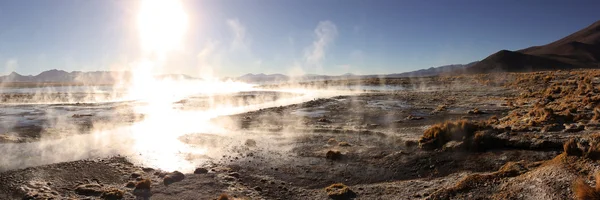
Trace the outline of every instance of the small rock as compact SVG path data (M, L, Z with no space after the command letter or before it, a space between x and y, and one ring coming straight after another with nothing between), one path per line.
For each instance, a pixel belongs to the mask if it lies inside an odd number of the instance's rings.
M224 178L223 176L224 180L229 181L234 181L237 179L235 177L229 176L224 176Z
M406 117L406 120L420 120L425 119L423 117L410 115Z
M555 123L554 124L546 125L543 127L542 126L541 132L545 132L543 133L550 132L557 132L563 130L565 127Z
M239 173L235 172L232 172L227 175L237 178L241 177L240 176Z
M326 142L330 145L334 145L338 143L336 139L335 138L331 138Z
M345 147L352 146L347 142L342 142L338 143L338 146Z
M319 121L317 122L326 123L331 123L332 121L326 118L321 118L317 120Z
M418 142L413 140L407 140L404 142L406 147L410 147L417 146L418 144Z
M326 158L332 160L338 160L342 158L342 155L340 151L333 150L329 150L326 154Z
M379 127L379 125L377 124L368 124L366 127L369 129L371 129Z
M153 174L159 177L160 178L164 178L168 173L163 171L157 171Z
M76 114L72 115L72 118L77 118L86 117L90 117L94 115L91 114Z
M147 167L143 167L142 170L142 171L146 172L150 172L155 170L152 168Z
M208 173L208 170L205 168L196 168L194 172L194 174L203 174Z
M481 114L485 114L485 112L481 111L477 108L472 109L474 110L470 110L466 113L469 114L475 114L473 115Z
M143 179L142 181L138 181L135 186L135 188L132 192L135 196L142 197L149 197L152 195L151 188L151 184L152 184L150 179Z
M460 141L450 141L443 145L442 150L443 151L458 151L464 148L464 142Z
M130 188L134 188L136 185L137 184L132 181L129 181L125 186L125 187Z
M245 142L245 145L251 147L256 147L256 143L257 144L255 140L251 139L247 139Z
M141 177L142 176L140 172L136 172L132 173L130 177L135 179L136 178Z
M570 133L583 131L585 128L585 126L584 125L572 124L565 124L564 127L564 132L568 132Z
M163 180L164 185L169 185L176 182L182 181L185 177L186 176L182 173L178 171L174 171L166 175Z
M152 183L150 179L144 179L140 181L139 180L136 184L135 182L135 188L136 190L141 189L151 189L151 185Z
M57 194L52 195L54 194L42 193L38 193L34 191L30 191L32 192L28 192L22 199L27 200L48 199L60 199L57 195Z
M75 192L76 193L80 195L87 196L99 196L104 192L101 185L95 184L84 184L76 187Z

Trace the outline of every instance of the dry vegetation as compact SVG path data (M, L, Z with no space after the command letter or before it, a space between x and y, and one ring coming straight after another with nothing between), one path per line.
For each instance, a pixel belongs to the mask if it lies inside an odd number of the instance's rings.
M596 174L596 187L592 187L590 186L582 179L581 178L576 180L573 185L573 189L574 195L577 200L596 200L600 199L600 174Z
M506 83L506 87L518 88L522 91L518 97L512 100L517 103L517 108L511 111L509 115L501 120L501 123L506 126L510 126L516 130L524 130L525 127L534 128L541 128L550 126L561 125L565 127L570 124L575 123L582 125L597 124L597 119L600 118L600 111L596 110L600 103L600 92L598 82L598 77L600 77L600 71L596 70L584 70L579 71L565 71L545 72L514 74L514 81ZM580 128L571 131L582 130Z
M460 143L461 149L468 150L483 151L499 147L504 148L512 148L517 147L516 143L509 143L510 138L521 138L521 140L541 141L547 137L561 138L564 143L563 147L564 153L542 165L553 165L565 168L575 175L581 177L589 176L590 172L597 171L590 164L596 166L600 156L600 132L596 132L600 126L600 70L582 70L562 71L556 71L525 73L507 73L491 75L468 75L452 77L440 77L446 81L455 81L470 78L477 83L490 86L501 86L514 91L517 95L505 99L506 103L501 104L508 108L508 112L502 118L491 118L487 121L452 121L436 124L425 130L419 142L419 146L424 149L443 149L448 142L453 141ZM472 189L481 187L512 177L518 176L530 170L521 163L510 162L496 172L471 174L450 187L437 190L434 194L430 195L429 199L450 199L458 193L467 192ZM596 174L596 187L589 186L583 179L578 179L573 182L573 193L565 191L577 199L600 199L600 179ZM533 146L521 145L520 148L535 149ZM474 109L468 114L475 114L480 110ZM555 162L567 159L571 162ZM498 135L502 135L503 139L499 139ZM549 144L541 144L542 148Z
M573 138L566 142L563 147L565 153L569 156L580 156L594 160L600 159L600 134L594 134L576 139Z
M220 195L217 199L218 200L230 200L231 198L226 194L224 193Z
M442 147L448 142L453 141L462 142L464 148L468 150L479 151L489 148L496 147L500 144L495 141L496 139L492 134L497 131L490 125L490 121L493 121L493 119L489 121L469 121L465 120L453 121L449 121L434 125L427 129L419 141L419 147L426 149L434 149Z
M447 188L442 189L437 191L428 198L430 199L449 199L456 194L462 192L466 192L474 188L483 186L496 181L500 180L501 178L512 177L522 174L528 171L522 162L509 162L501 167L498 171L490 173L482 174L473 174L465 177L461 180L457 182L454 186Z
M117 200L122 199L125 193L124 191L119 189L113 188L109 188L102 193L101 198L108 200Z
M524 73L515 73L471 75L465 75L439 78L447 82L470 79L474 82L486 85L501 85L509 89L516 90L517 96L506 100L505 106L511 108L510 113L499 120L495 127L507 127L517 132L524 132L540 130L554 132L558 131L573 132L581 131L588 127L595 127L599 125L600 115L600 70L574 70L572 71L559 71ZM432 133L441 131L445 127L456 129L451 125L440 124L433 127L424 134L424 139L431 138ZM479 109L475 108L468 113L473 114L481 113Z
M329 186L325 188L325 190L330 198L337 200L342 200L354 198L356 195L349 187L341 183L337 183Z

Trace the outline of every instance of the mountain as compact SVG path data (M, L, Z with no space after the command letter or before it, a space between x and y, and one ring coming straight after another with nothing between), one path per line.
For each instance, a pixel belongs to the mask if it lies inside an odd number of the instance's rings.
M115 72L81 72L77 71L71 72L65 72L67 71L53 69L46 71L34 76L24 76L14 72L6 76L0 76L0 82L36 82L40 83L44 82L63 83L97 83L102 84L111 83L115 82L115 75L120 74Z
M271 74L267 75L263 73L258 74L254 74L250 73L236 78L236 80L244 82L260 83L271 82L287 81L291 78L287 76L282 74Z
M131 76L132 75L128 72L120 72L102 71L86 72L74 71L70 73L70 82L91 83L105 83L109 84L111 83L115 83L119 81L125 81L130 80Z
M464 72L471 73L482 73L505 72L524 72L546 70L553 70L574 68L575 66L561 61L545 57L532 55L508 50L503 50L491 55L474 65L469 67L465 68Z
M450 73L455 72L461 72L465 70L465 68L475 65L475 64L479 62L477 61L466 64L459 64L447 65L436 67L432 67L427 69L423 69L409 72L392 74L385 75L385 77L391 77L395 78L400 77L417 77L432 76L436 76L442 74Z
M69 73L65 71L53 69L54 70L45 71L36 76L32 79L36 82L72 82L74 78L74 74Z
M600 60L600 20L591 25L564 38L546 45L527 48L519 51L526 54L534 55L556 59L573 65L584 66L595 63L597 64Z
M127 71L101 71L85 72L77 71L69 72L54 69L46 71L34 76L24 76L17 73L13 72L5 76L0 76L0 82L25 82L48 83L78 83L101 84L113 84L119 82L127 82L131 80L132 74ZM182 74L168 74L156 76L156 78L161 79L193 80L197 80L197 78Z
M596 68L600 67L600 21L598 21L583 29L554 42L540 46L535 46L516 51L502 50L489 56L476 64L464 69L469 73L509 72L517 72L581 68Z
M351 73L347 73L337 76L324 75L312 74L306 74L299 76L289 76L281 74L263 74L265 73L255 74L250 73L233 79L235 80L250 83L271 83L275 82L298 81L305 81L326 80L345 79L365 77L366 76L355 75Z
M389 78L412 77L437 76L438 75L463 70L467 67L471 66L477 63L478 61L466 64L460 64L448 65L437 67L433 67L426 69L402 73L387 74L379 75L356 75L351 73L347 73L340 75L328 75L310 74L306 74L299 76L288 76L281 74L266 74L262 73L258 74L254 74L250 73L233 79L234 80L251 83L269 83L276 82L295 81L293 82L302 81L334 80L346 79L369 78Z
M6 76L4 76L0 77L0 82L4 82L5 80L8 82L27 82L31 80L32 78L32 76L24 76L19 74L15 72L12 72L12 73Z

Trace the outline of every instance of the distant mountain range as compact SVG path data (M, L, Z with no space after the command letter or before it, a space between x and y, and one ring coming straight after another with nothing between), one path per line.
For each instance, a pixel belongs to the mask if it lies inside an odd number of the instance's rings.
M255 74L249 73L236 78L235 79L240 81L247 82L274 82L287 81L291 78L287 76L282 74L263 74L265 73Z
M225 78L250 83L267 83L293 81L303 81L326 80L362 78L384 77L393 78L406 77L433 76L458 70L461 70L477 62L464 65L459 64L428 68L411 72L379 75L357 75L350 73L336 76L330 75L307 74L299 76L289 76L281 74L263 74L265 73L255 74L251 73L234 78ZM0 76L0 82L26 82L43 83L47 82L58 83L78 83L101 84L111 84L119 81L126 82L131 79L131 72L102 71L88 72L78 72L80 71L69 72L54 69L46 71L34 76L30 75L25 76L14 72L5 76ZM181 79L191 80L200 79L191 76L180 74L168 74L166 75L160 75L155 77L162 79L167 78L183 80Z
M258 74L254 74L250 73L233 79L238 81L254 83L264 83L275 82L296 81L300 81L323 80L329 80L347 78L358 77L362 77L364 76L359 76L349 73L337 76L324 75L312 74L307 74L299 76L289 76L281 74L266 74L262 73Z
M468 64L458 64L448 65L437 67L433 67L426 69L402 73L385 74L377 75L356 75L349 73L344 74L336 76L332 75L325 75L309 74L298 76L288 76L281 74L247 74L233 79L236 80L245 82L258 83L281 82L284 81L301 81L324 80L349 79L356 78L391 78L414 77L434 76L442 74L450 73L459 71L463 71L466 67L470 67L478 62L473 62Z
M96 84L111 84L119 82L126 82L131 80L131 73L127 71L105 71L83 72L77 71L69 72L54 69L52 70L45 71L35 76L31 75L26 76L13 72L5 76L0 76L0 82L21 82L44 83L73 83ZM179 74L167 74L165 75L155 76L160 79L164 79L168 78L173 79L199 79L187 75Z
M434 76L442 74L455 73L460 72L464 72L466 68L470 67L478 63L478 61L477 61L466 64L458 64L448 65L437 67L433 67L426 69L417 70L415 71L402 73L385 75L385 77L417 77Z
M4 76L0 76L0 82L43 82L66 83L78 82L81 83L96 83L100 84L109 83L114 83L117 79L121 80L130 78L129 72L110 72L106 71L86 72L72 71L74 72L65 72L67 71L52 69L54 70L45 71L35 76L29 75L26 76L13 72L8 75Z

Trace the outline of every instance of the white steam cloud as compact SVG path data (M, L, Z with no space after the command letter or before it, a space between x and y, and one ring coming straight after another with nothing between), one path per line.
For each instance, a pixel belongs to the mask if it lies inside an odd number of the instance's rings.
M249 41L246 36L246 28L242 25L238 19L229 19L228 21L227 19L227 24L230 29L232 32L234 38L233 39L231 43L231 50L242 50L247 49L249 45Z
M5 68L4 66L5 70L4 69L5 73L10 73L16 70L18 66L18 62L17 59L10 59L5 62Z
M205 47L197 54L198 70L199 68L198 74L200 78L207 79L214 77L216 68L221 65L221 56L219 52L217 52L219 44L219 42L215 40L209 40Z
M308 65L316 66L319 68L321 67L323 59L326 57L326 50L334 41L338 34L338 31L336 26L333 22L329 21L321 21L319 23L314 31L316 38L312 45L305 51L305 58Z

